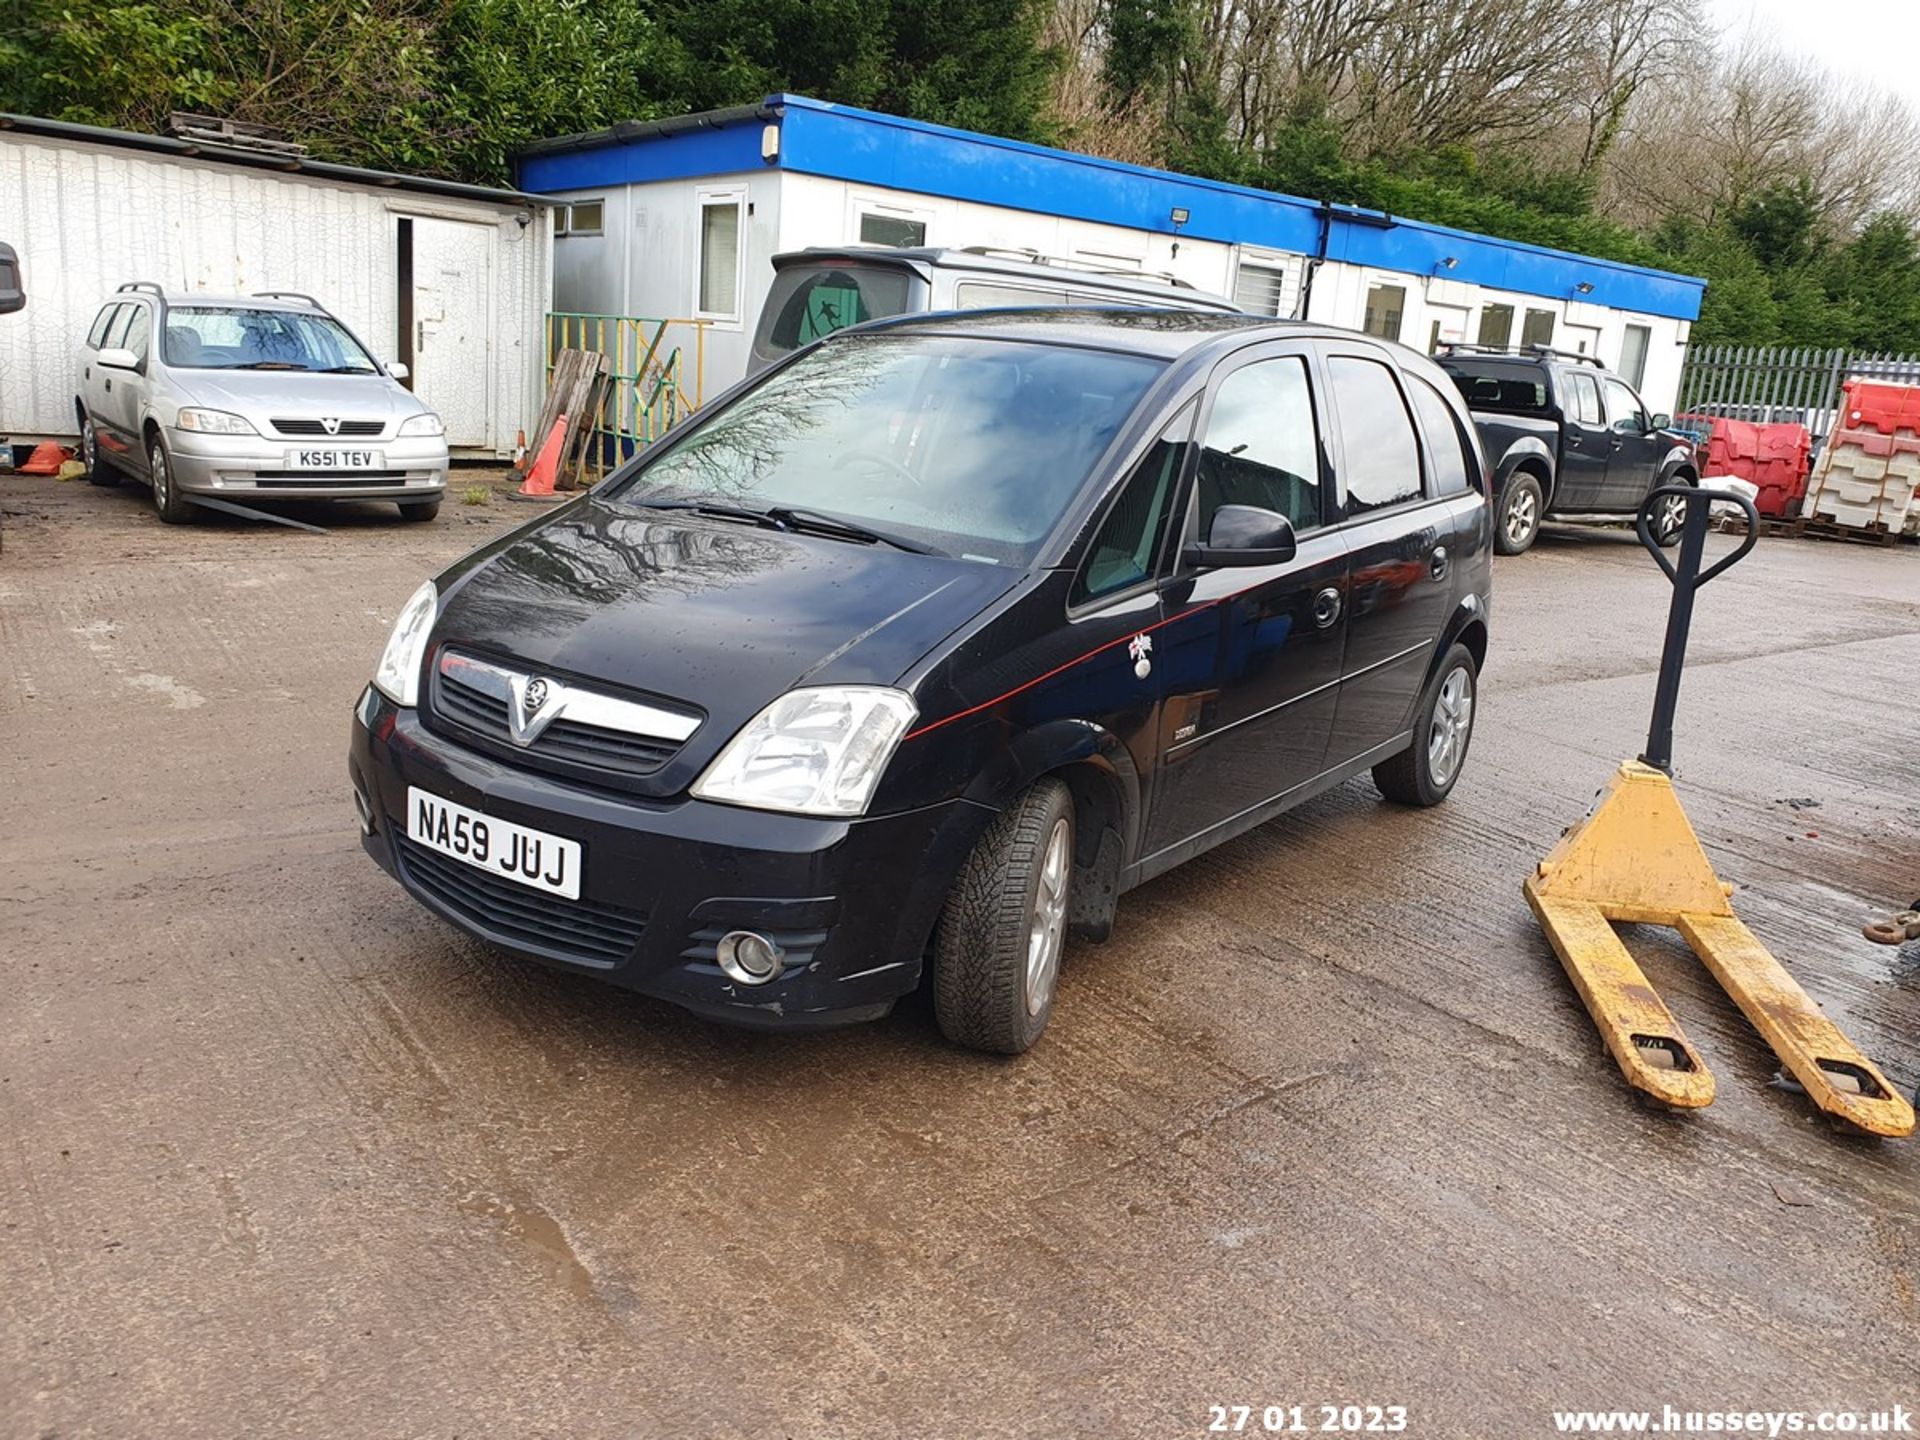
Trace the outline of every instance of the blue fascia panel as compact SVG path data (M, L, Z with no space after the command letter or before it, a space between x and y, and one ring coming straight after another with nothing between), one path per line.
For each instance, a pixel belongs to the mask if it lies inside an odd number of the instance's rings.
M524 155L518 162L521 188L537 193L602 189L623 184L717 176L769 168L761 157L762 121L753 120L670 135L648 137L562 153Z

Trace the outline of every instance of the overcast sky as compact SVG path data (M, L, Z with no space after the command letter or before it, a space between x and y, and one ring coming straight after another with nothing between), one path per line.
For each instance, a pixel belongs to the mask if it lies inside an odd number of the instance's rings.
M1751 28L1762 36L1771 35L1787 50L1809 56L1833 72L1860 79L1899 94L1920 110L1920 5L1911 0L1845 0L1838 4L1822 4L1809 0L1708 0L1710 11L1729 41L1736 41Z

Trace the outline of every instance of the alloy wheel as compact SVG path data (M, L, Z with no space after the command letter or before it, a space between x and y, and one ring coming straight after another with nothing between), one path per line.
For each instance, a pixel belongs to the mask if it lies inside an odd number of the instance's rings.
M1538 506L1532 490L1523 489L1514 496L1507 509L1505 520L1505 533L1509 544L1517 547L1523 545L1538 524Z
M1657 533L1664 537L1677 534L1684 525L1688 508L1688 500L1686 496L1673 495L1665 498L1658 513Z
M1459 666L1449 672L1440 686L1432 713L1428 746L1429 773L1434 784L1443 787L1450 783L1463 760L1470 735L1474 700L1472 674L1465 666Z
M149 452L149 459L155 507L164 513L170 502L170 477L165 450L156 443Z
M1038 1015L1049 1003L1057 976L1065 929L1070 864L1068 820L1064 815L1056 821L1047 839L1030 923L1026 972L1026 1007L1029 1015Z
M89 416L83 423L81 435L83 461L89 473L95 473L98 468L97 441L94 423Z

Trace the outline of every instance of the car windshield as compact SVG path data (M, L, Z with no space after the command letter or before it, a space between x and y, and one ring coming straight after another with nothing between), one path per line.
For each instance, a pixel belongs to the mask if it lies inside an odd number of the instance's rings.
M776 510L807 512L803 519L851 522L908 545L993 563L1024 565L1062 516L1114 435L1165 365L1160 360L1064 346L919 334L859 336L826 342L664 447L610 495L633 506L706 507L750 520Z
M280 309L175 305L168 307L162 352L168 366L181 368L285 370L335 373L376 374L377 364L340 324L325 314Z

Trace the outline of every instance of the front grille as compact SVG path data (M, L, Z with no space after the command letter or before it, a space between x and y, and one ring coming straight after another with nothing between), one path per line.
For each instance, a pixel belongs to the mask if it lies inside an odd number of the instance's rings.
M505 942L560 955L579 963L606 967L625 961L644 932L647 917L641 912L593 901L569 900L523 886L434 851L402 836L395 836L398 858L405 878L457 915Z
M685 741L616 730L562 717L551 722L527 747L512 743L509 725L509 701L465 682L443 667L436 667L429 687L434 710L439 717L471 735L484 739L529 762L551 762L573 771L599 772L628 779L652 775L676 755Z
M275 418L270 422L278 434L293 437L349 438L364 438L381 436L385 428L385 422L376 420L341 420L336 429L329 432L321 420L311 419Z
M271 470L255 472L255 479L259 484L320 487L324 486L385 485L397 480L404 480L409 472L402 470L363 470L353 471L331 470Z

